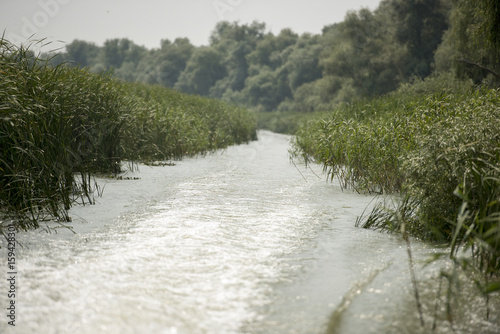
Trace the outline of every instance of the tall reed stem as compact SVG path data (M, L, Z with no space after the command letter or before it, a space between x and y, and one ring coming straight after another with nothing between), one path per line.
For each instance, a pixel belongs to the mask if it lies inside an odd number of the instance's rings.
M419 315L420 322L422 327L425 327L425 321L424 323L422 308L420 299L419 294L417 282L412 255L410 240L405 227L405 222L403 222L401 226L401 230L403 237L406 243L409 263L410 272L411 276L414 293L418 311Z

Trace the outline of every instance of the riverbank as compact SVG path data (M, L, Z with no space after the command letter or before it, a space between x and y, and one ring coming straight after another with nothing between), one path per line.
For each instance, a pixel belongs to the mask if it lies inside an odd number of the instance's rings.
M500 125L500 90L479 88L444 75L405 86L396 92L375 99L344 105L326 117L309 123L298 131L294 141L293 156L320 163L330 179L338 179L343 188L350 188L362 192L385 194L399 194L390 201L382 199L377 206L357 224L362 227L412 235L416 238L428 241L442 243L450 248L440 256L452 258L458 269L446 273L451 283L462 269L474 276L481 292L488 298L498 298L500 265Z
M92 178L97 175L111 175L120 172L121 162L126 160L132 162L166 161L210 152L232 145L250 141L256 138L256 123L253 114L243 109L220 102L186 94L162 87L136 83L124 83L106 74L99 75L90 73L85 69L64 66L52 67L49 62L38 58L27 48L15 46L0 38L0 74L2 78L0 89L0 151L0 206L6 221L12 220L17 229L39 228L41 222L52 219L62 222L71 221L68 211L74 203L93 203L95 191L99 192Z

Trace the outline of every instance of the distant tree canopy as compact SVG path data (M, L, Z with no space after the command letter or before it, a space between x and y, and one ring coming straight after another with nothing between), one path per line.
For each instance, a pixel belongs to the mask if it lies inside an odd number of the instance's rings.
M280 110L310 111L330 108L334 104L352 99L384 94L415 77L425 78L435 72L454 71L459 76L480 82L486 79L493 83L499 82L497 75L500 71L500 6L498 0L383 0L374 12L367 9L348 12L343 22L324 27L322 33L317 35L307 34L299 35L286 28L276 35L267 31L264 23L243 24L226 22L218 22L210 37L208 46L194 47L187 38L178 38L174 41L162 40L159 49L149 50L126 39L107 40L103 46L76 40L67 46L67 52L52 59L57 63L67 61L88 67L95 72L112 70L116 76L128 81L140 81L172 87L185 92L217 98L263 111Z
M477 84L486 80L495 85L500 84L500 2L496 0L454 0L454 5L449 17L450 23L450 28L443 37L443 41L436 52L436 69L443 71L453 69L459 77L473 79Z

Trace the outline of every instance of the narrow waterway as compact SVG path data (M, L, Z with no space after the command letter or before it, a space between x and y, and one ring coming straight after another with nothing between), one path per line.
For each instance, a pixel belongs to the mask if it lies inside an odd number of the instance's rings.
M75 207L71 210L75 234L63 227L49 234L42 230L16 234L17 239L25 246L16 248L17 276L16 287L16 327L9 326L5 314L0 322L0 333L173 333L396 333L426 333L420 327L408 267L406 246L398 237L353 227L357 218L371 203L374 197L341 190L338 185L326 181L319 167L294 166L288 158L289 137L268 132L259 132L259 141L235 147L201 158L190 158L165 167L140 166L138 171L124 175L141 179L98 180L104 193L95 205ZM457 323L453 330L465 333L471 328L494 334L496 328L482 319L482 302L471 297L470 301L478 311L466 315L465 325ZM415 242L413 251L417 261L438 250ZM431 266L416 272L423 280L433 277L438 269ZM422 287L423 298L435 299L431 288ZM7 290L0 293L2 309L7 309ZM441 324L435 332L451 333L453 328ZM2 241L1 257L6 260L5 240ZM7 278L7 268L2 270L3 283Z

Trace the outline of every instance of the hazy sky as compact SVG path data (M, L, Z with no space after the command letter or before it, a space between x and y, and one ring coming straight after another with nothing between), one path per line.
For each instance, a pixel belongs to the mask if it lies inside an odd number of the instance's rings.
M266 23L267 30L277 34L282 28L289 28L300 34L305 32L320 33L322 28L326 25L342 21L347 11L367 7L374 10L381 0L287 0L133 0L0 0L0 30L5 32L6 38L17 44L25 41L30 35L35 34L34 39L47 38L48 41L61 41L68 43L76 39L94 42L101 46L106 39L117 38L129 38L137 44L152 48L158 48L162 39L174 39L178 37L188 37L194 45L207 45L209 36L218 21L225 20L233 22L250 23L255 20ZM53 47L63 45L54 43Z

